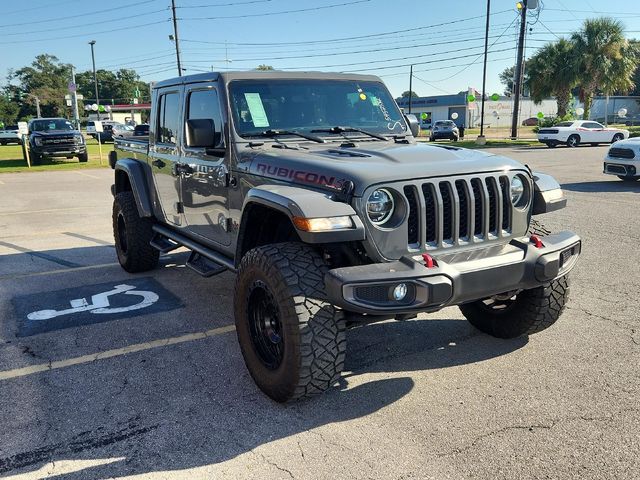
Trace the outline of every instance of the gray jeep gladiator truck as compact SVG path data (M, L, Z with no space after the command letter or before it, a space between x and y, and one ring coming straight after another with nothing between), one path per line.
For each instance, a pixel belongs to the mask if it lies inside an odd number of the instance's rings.
M109 160L115 170L113 223L116 250L119 262L127 272L144 272L157 266L160 254L185 246L190 252L186 265L205 278L229 270L236 273L234 300L236 331L246 367L261 390L278 402L291 401L323 392L338 380L345 360L347 324L393 318L401 320L456 305L473 326L495 337L509 338L536 333L552 325L560 316L568 297L568 275L581 251L581 238L570 232L549 234L531 217L564 207L566 203L557 181L506 157L448 146L438 146L415 142L418 124L414 116L403 115L379 77L365 75L252 71L198 74L162 81L153 86L149 139L119 138Z

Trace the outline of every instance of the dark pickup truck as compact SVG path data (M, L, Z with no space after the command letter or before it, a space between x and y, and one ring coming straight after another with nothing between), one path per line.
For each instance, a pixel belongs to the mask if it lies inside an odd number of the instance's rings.
M69 121L63 118L38 118L30 121L28 126L29 132L29 151L31 165L38 165L44 157L59 157L70 158L77 157L80 162L88 162L88 156L85 141L80 131Z
M158 264L159 255L183 246L192 251L186 265L205 278L227 270L237 273L234 296L236 332L247 367L258 386L276 401L294 400L322 392L337 382L344 364L347 325L393 318L401 320L456 304L475 327L495 337L508 338L536 333L552 325L560 316L568 296L568 275L581 251L581 239L571 232L549 233L532 216L563 208L566 202L557 181L508 158L449 146L416 143L417 120L402 114L384 84L375 76L342 74L263 72L202 73L164 81L154 85L148 141L118 137L109 161L115 170L113 220L116 251L121 267L130 272L148 271Z

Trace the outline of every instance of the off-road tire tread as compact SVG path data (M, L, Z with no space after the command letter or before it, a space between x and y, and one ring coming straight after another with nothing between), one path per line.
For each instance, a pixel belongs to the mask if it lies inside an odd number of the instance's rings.
M238 296L243 275L249 266L256 266L273 281L275 297L279 304L283 318L295 319L292 327L299 331L287 337L294 342L300 353L297 378L291 379L293 383L279 392L265 392L278 402L293 401L314 396L323 393L338 381L344 366L346 347L346 326L343 312L326 301L324 278L328 268L325 261L316 251L301 243L280 243L254 248L243 257L236 277L235 300L236 322L244 320L239 312L239 303L247 300ZM244 351L253 346L247 345L238 336L245 358L249 352ZM252 376L257 384L262 388L260 379L250 370Z
M128 272L133 273L149 271L153 269L157 266L159 259L159 251L149 244L154 234L152 228L154 223L151 218L144 217L140 217L134 196L130 190L116 194L113 205L113 217L112 215L114 237L118 259L122 267ZM123 214L127 230L127 239L128 253L125 255L120 253L117 234L117 219L120 210Z
M515 304L508 312L500 313L492 313L484 309L476 302L459 306L460 310L470 323L481 331L498 338L514 338L525 335L535 334L548 328L554 324L561 315L565 307L570 289L568 276L566 275L533 289L521 291L516 297Z

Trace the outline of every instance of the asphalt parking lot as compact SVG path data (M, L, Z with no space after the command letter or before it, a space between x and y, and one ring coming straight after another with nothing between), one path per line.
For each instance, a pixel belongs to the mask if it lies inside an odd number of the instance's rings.
M572 296L565 314L554 327L528 339L498 340L475 331L455 307L407 322L385 322L349 330L347 365L340 385L320 398L283 407L260 393L245 369L232 326L233 275L227 273L205 280L183 266L185 253L165 255L158 270L138 275L126 274L116 263L111 230L111 169L0 175L0 475L22 478L178 478L503 479L528 478L623 479L640 478L640 314L638 309L640 221L640 182L631 185L601 174L606 147L501 149L495 153L511 156L561 181L570 203L566 209L540 218L553 230L571 229L583 236L583 256L572 274ZM102 301L92 295L110 293L113 299L104 315L81 309L89 301ZM152 308L131 309L115 300L127 294L154 304ZM76 308L66 316L59 311Z

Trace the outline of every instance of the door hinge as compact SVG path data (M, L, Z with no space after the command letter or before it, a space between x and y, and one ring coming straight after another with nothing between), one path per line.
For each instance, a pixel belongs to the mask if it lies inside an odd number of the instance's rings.
M180 214L184 213L184 207L183 202L176 202L175 205L175 209L178 214Z

